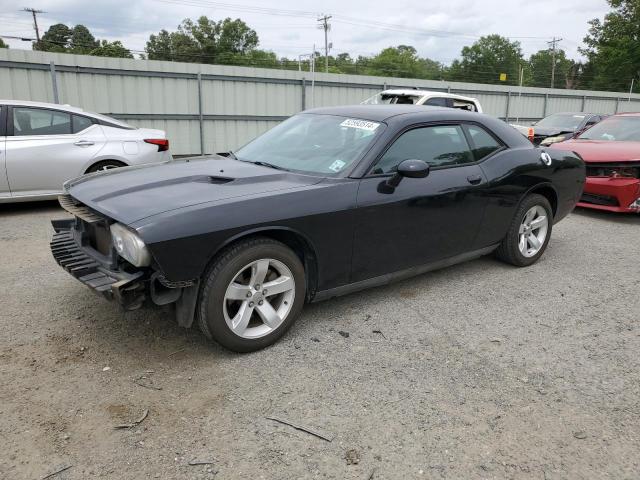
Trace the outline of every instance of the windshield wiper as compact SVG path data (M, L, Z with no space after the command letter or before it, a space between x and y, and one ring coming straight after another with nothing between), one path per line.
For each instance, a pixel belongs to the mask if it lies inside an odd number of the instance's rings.
M238 160L237 156L235 154L232 150L227 151L228 157L230 157L235 160Z
M254 163L254 164L279 170L289 171L286 168L276 165L266 162L260 161L250 161L250 163Z

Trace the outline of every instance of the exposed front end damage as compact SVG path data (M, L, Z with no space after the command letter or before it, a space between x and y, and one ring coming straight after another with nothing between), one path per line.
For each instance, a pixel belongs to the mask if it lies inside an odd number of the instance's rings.
M67 194L59 198L61 206L75 217L73 219L57 220L51 221L55 232L50 244L53 257L60 266L81 282L109 300L115 301L126 310L134 310L142 307L145 302L160 306L164 305L175 304L178 323L188 328L193 320L198 288L197 280L177 282L170 282L153 263L144 267L136 267L120 256L114 246L110 227L115 221L86 207Z
M621 162L619 163L593 163L587 164L587 176L582 197L577 205L582 207L616 212L631 213L640 213L640 162Z

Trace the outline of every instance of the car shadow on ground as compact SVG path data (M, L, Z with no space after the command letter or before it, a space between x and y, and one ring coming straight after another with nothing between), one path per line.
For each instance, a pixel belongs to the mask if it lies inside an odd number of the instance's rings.
M171 359L172 363L226 361L244 355L226 350L206 337L200 330L196 319L191 327L186 329L176 324L172 307L147 306L135 311L125 312L116 305L92 294L88 296L78 284L78 292L73 294L71 303L79 306L77 318L81 321L88 319L85 336L100 344L93 345L106 354L123 357L133 362L143 357L153 363ZM419 299L430 286L445 282L452 276L474 274L490 268L511 268L488 256L469 262L430 272L408 279L316 303L306 304L300 316L289 331L273 345L261 351L277 350L273 354L296 350L315 336L349 329L353 327L354 317L367 318L367 306L379 299L414 301Z

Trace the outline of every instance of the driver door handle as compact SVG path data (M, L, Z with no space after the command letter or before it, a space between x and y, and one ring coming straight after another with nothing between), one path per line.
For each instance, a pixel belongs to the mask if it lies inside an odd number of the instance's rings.
M467 180L470 184L475 185L479 184L482 180L482 177L479 175L471 175L467 177Z
M86 140L81 140L74 142L74 145L82 147L86 147L94 145L94 142Z

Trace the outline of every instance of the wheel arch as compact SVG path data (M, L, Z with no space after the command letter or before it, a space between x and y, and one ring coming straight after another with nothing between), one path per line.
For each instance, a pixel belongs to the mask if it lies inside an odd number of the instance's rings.
M216 249L211 256L208 265L211 265L222 252L231 246L241 241L257 237L264 237L273 239L282 243L291 249L300 259L303 264L305 272L307 288L307 299L310 300L316 292L318 281L318 268L316 248L311 240L304 234L292 228L283 226L266 226L241 232L229 238Z
M550 204L552 209L553 217L555 218L558 211L558 194L554 186L550 183L545 182L534 186L529 189L522 198L521 201L529 195L532 194L538 194L544 196L548 200Z
M121 163L123 167L127 166L131 166L130 165L129 163L118 158L103 158L97 159L93 158L87 165L86 164L84 169L83 174L89 173L89 170L96 165L105 162L113 161L114 162Z

